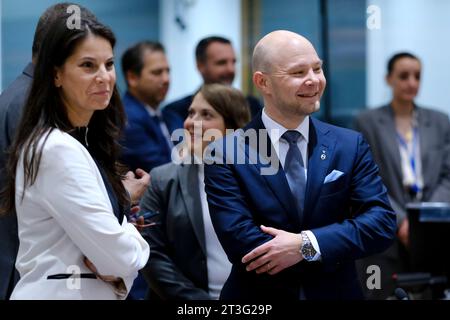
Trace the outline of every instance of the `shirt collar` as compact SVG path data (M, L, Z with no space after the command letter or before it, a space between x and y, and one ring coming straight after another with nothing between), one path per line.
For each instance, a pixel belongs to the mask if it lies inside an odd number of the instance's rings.
M264 108L262 112L262 120L264 125L268 132L270 138L273 144L277 144L282 136L288 129L284 127L280 124L268 116ZM308 144L309 140L309 116L306 116L302 122L298 127L294 129L294 130L299 132L303 137Z
M151 117L158 116L156 117L161 118L162 114L159 108L157 109L156 110L149 106L150 105L145 104L145 107L148 112L149 113Z

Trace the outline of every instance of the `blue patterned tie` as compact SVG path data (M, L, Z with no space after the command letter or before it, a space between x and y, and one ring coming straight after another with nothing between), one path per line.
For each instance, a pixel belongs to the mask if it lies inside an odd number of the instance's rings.
M289 148L285 159L284 170L292 193L295 199L299 215L301 217L303 213L304 198L305 196L306 180L303 160L301 152L297 144L298 139L302 136L298 131L291 130L287 130L281 137L289 143Z

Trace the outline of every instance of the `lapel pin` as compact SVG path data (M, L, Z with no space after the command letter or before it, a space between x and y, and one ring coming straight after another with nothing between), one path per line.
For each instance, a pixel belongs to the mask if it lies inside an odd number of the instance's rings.
M325 152L321 155L320 159L321 157L321 160L325 160L326 159L326 155Z

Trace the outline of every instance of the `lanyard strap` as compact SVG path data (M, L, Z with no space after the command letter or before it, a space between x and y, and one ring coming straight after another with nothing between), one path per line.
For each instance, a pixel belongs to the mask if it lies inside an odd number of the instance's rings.
M413 191L417 193L421 190L417 182L418 181L417 177L416 168L416 162L415 158L416 158L417 143L418 143L417 139L418 133L417 128L414 128L413 130L412 149L410 153L409 150L408 145L407 143L403 137L397 132L397 137L401 147L405 150L409 158L409 160L413 173L415 182L413 186L412 187Z

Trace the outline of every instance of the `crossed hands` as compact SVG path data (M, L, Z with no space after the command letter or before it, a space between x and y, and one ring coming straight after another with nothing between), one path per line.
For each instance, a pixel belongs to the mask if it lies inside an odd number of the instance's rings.
M300 234L290 233L282 230L269 227L261 226L261 230L265 233L272 235L274 238L254 249L242 258L242 263L247 264L246 269L248 272L255 270L257 274L267 273L271 275L274 275L287 268L303 260L300 250L302 242L302 238Z
M83 261L89 270L97 276L97 278L111 285L112 285L114 292L119 296L126 296L127 292L127 290L124 282L122 278L111 275L103 275L99 274L97 269L95 265L86 257L84 257Z

